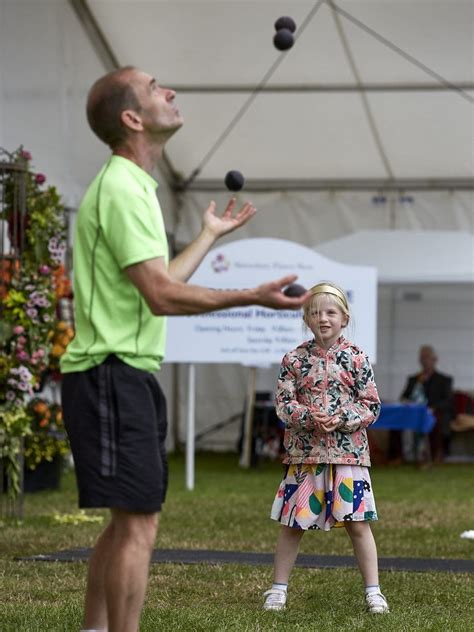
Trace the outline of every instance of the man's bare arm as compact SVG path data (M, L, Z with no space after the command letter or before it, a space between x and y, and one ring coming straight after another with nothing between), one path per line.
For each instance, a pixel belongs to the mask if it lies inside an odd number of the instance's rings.
M220 216L216 215L216 205L212 201L204 213L202 230L196 239L192 242L178 255L169 263L168 271L171 278L177 281L187 282L218 238L233 231L247 223L254 215L256 211L255 207L249 202L245 203L234 215L236 201L233 197L228 203L224 213Z
M217 290L189 284L174 280L168 272L164 259L160 257L152 259L127 267L125 272L144 297L152 313L156 315L189 315L203 313L238 306L245 306L255 304L276 309L300 309L309 295L308 293L296 298L288 298L281 291L283 287L295 281L297 275L290 275L250 289L234 290Z

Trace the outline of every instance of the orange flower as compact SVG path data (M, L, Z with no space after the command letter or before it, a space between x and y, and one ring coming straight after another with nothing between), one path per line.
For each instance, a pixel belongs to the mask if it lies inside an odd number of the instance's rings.
M34 407L34 411L37 413L41 414L48 410L48 408L45 402L39 401L41 402L36 403Z
M48 425L48 419L43 418L43 419L40 420L39 425L39 426L43 428L44 427Z
M53 356L58 357L62 356L65 350L64 347L59 344L54 344L52 348L51 353Z

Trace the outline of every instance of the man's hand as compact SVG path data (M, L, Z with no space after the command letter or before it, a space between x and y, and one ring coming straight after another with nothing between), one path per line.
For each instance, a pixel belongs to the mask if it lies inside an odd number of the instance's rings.
M298 278L297 275L289 275L277 280L260 285L255 289L256 297L256 303L265 307L280 309L297 310L301 308L305 302L310 297L310 293L306 292L301 296L292 298L285 296L281 289L292 283Z
M234 216L235 205L236 207L236 199L232 198L229 202L224 212L221 217L216 215L216 204L213 200L206 210L203 217L203 231L207 232L215 239L231 232L248 222L256 214L256 209L251 202L246 202Z
M336 416L330 416L326 413L321 411L317 411L313 414L313 418L318 427L324 432L328 433L332 432L336 429L339 424L339 418Z

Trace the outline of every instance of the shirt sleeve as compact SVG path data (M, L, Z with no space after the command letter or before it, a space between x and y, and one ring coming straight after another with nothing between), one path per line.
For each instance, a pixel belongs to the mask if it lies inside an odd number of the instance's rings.
M296 391L297 377L290 357L287 354L283 359L280 368L275 399L277 416L285 422L287 428L310 430L314 428L314 424L312 414L312 408L303 405L299 403L296 397Z
M160 207L157 200L152 200L140 195L133 195L123 190L117 192L113 198L109 198L100 211L100 222L103 236L119 266L122 269L130 265L156 257L168 257L167 239Z
M373 370L367 356L365 356L362 364L357 373L354 384L355 394L354 401L345 405L343 410L339 416L342 423L336 429L343 433L351 433L365 428L376 421L380 413L381 405L374 378Z

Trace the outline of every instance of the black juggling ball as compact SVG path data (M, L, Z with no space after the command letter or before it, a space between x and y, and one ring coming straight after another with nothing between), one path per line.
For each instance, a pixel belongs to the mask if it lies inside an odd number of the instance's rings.
M291 17L287 16L282 16L276 20L274 26L276 31L283 29L287 29L293 33L296 31L296 23Z
M294 38L292 33L289 29L283 28L278 31L275 35L273 39L274 46L279 50L282 51L290 49L294 43Z
M227 188L231 191L238 191L242 189L244 185L245 179L244 181L244 176L240 172L235 170L231 170L226 174L225 179L225 184Z
M303 295L306 291L306 289L301 285L294 283L286 287L283 291L284 295L290 298L295 298Z

